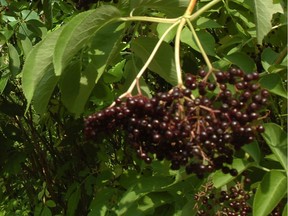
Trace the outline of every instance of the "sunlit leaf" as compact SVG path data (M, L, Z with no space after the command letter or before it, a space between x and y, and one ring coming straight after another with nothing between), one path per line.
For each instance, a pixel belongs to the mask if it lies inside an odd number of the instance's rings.
M280 3L276 3L275 4L273 0L262 1L264 0L253 0L254 4L254 11L256 23L256 27L257 39L258 43L261 44L263 39L269 32L272 28L272 26L271 22L273 14L278 13L283 13L283 9Z
M165 32L172 24L163 23L159 23L157 26L158 39L159 38L165 33ZM176 34L177 28L173 28L166 36L164 40L165 41L168 43L170 43L174 38Z
M58 79L54 73L54 70L52 62L52 58L56 41L59 36L61 32L62 28L48 34L46 38L35 46L31 52L28 55L23 68L22 73L22 86L25 96L27 100L27 106L28 108L33 98L38 105L36 109L40 113L44 111L47 105L51 95L57 83Z
M104 73L103 78L105 82L110 83L111 83L115 82L120 81L121 77L122 77L124 68L126 61L124 60L118 63L106 73Z
M286 175L282 172L274 170L272 170L265 175L257 189L254 199L253 204L253 215L261 216L265 216L269 215L279 202L285 195L287 192L287 179Z
M72 58L84 47L88 44L95 34L98 31L104 26L115 21L119 16L120 18L120 13L118 9L109 5L105 5L96 9L87 11L80 14L76 16L65 25L56 44L55 51L53 59L55 70L56 75L60 75L65 68L69 63ZM103 41L107 41L107 39L103 40Z

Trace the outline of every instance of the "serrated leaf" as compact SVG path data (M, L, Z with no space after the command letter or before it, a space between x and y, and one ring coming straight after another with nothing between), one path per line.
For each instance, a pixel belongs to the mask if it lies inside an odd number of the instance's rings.
M282 172L276 170L272 170L265 175L257 189L254 199L253 204L253 215L261 216L265 216L269 215L285 195L287 192L287 179L286 175Z
M60 34L63 28L60 28L55 31L48 34L45 39L37 44L31 51L28 55L23 67L22 74L22 86L25 96L27 100L27 107L29 107L33 98L34 102L38 104L37 108L37 112L41 113L46 107L56 84L57 84L58 79L54 73L54 70L52 62L52 58L56 41Z
M65 25L61 34L56 44L55 51L53 59L55 70L56 75L60 75L65 68L69 63L72 58L82 49L88 44L98 30L99 30L104 26L112 22L115 22L120 16L120 12L116 7L109 5L103 5L103 6L93 10L91 10L81 13L73 18Z
M287 167L287 133L278 125L274 123L266 123L264 124L265 130L263 134L262 132L262 136L270 148L286 171L288 170Z
M283 82L279 74L275 73L271 74L265 74L259 81L259 82L263 88L265 88L270 91L270 92L285 98L287 99L288 97L287 92L283 85Z
M176 85L177 83L176 69L175 64L173 51L171 46L165 42L163 42L159 48L156 54L150 64L148 68L159 75L168 82L173 85ZM158 41L159 40L155 38L139 37L132 41L131 45L131 49L136 55L136 56L140 57L144 64L146 62L155 46Z
M253 0L254 4L254 11L256 23L257 42L262 45L262 42L263 38L267 35L272 28L272 26L271 22L273 14L278 13L283 13L283 9L280 3L274 3L273 0L269 0L265 1L261 0Z

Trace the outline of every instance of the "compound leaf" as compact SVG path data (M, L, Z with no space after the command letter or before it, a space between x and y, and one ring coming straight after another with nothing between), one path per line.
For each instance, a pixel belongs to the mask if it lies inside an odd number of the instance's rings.
M54 56L53 60L54 64L55 70L56 75L60 75L65 68L73 57L90 42L90 39L92 39L96 32L104 26L114 21L120 17L120 13L118 9L110 5L105 5L99 8L81 13L70 20L64 28L56 44Z

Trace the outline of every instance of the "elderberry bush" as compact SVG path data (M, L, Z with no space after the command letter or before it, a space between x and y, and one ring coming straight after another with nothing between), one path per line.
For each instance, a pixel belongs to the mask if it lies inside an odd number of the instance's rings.
M206 173L221 169L223 173L229 173L233 176L237 176L237 170L229 168L233 161L234 152L238 150L244 145L252 142L258 134L264 132L264 128L261 124L261 118L265 117L265 107L268 101L269 94L267 90L261 88L258 82L259 77L258 73L245 74L241 69L232 68L227 71L219 71L208 77L205 71L201 70L198 75L186 74L184 87L175 87L169 91L158 93L150 99L142 95L132 96L116 100L114 107L109 107L86 118L85 123L85 134L88 139L96 140L102 133L119 130L123 132L124 139L136 151L138 156L148 164L155 158L161 160L165 159L171 161L171 169L176 170L185 165L187 174L194 173L201 178Z

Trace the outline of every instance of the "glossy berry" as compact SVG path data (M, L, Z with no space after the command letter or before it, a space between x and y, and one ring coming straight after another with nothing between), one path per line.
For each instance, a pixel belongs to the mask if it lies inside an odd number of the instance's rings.
M131 96L115 100L115 106L109 107L86 118L84 132L87 139L98 141L103 134L119 132L123 135L123 141L132 147L138 156L148 164L152 163L153 158L170 161L171 169L177 170L184 166L188 174L194 173L200 178L216 170L220 170L229 175L238 176L237 170L230 168L234 153L244 145L252 142L259 134L264 132L264 127L260 124L260 120L263 115L263 110L269 99L269 92L261 87L257 82L259 77L257 73L246 74L241 70L232 68L227 71L219 71L215 72L216 81L212 79L206 79L207 72L203 70L199 71L198 75L185 74L184 88L175 87L167 92L158 92L151 98L141 95Z

